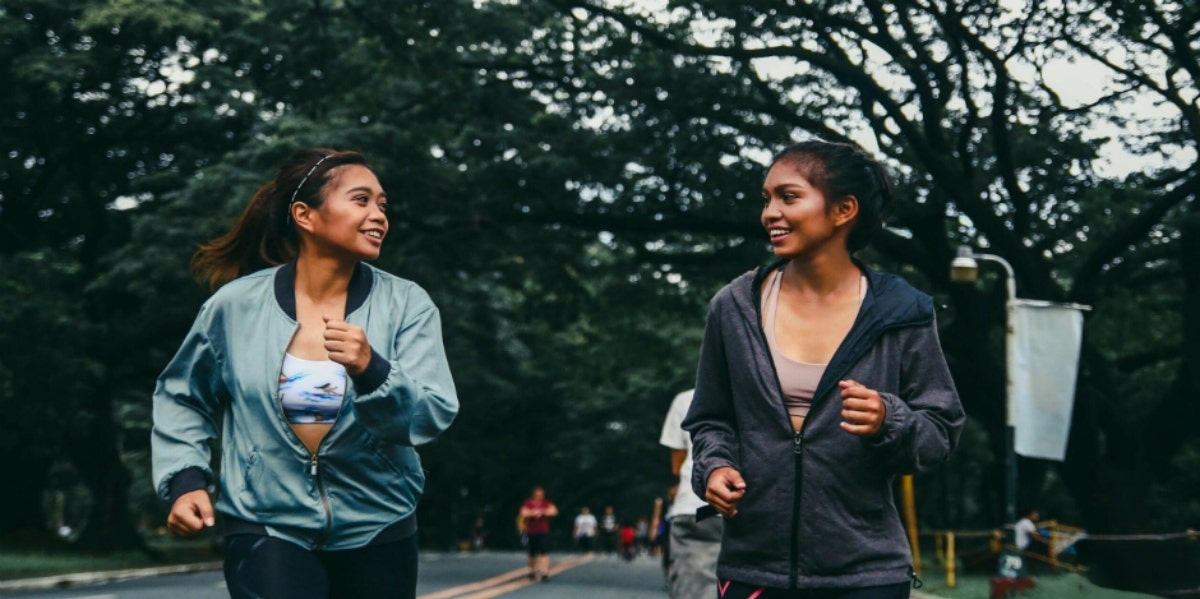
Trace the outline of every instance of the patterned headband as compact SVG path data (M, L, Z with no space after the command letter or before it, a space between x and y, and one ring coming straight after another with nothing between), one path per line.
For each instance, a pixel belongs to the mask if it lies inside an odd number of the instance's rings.
M308 179L323 162L335 154L328 154L319 159L310 169L302 179L296 188L291 197L287 207L287 218L288 222L291 222L291 207L296 201L298 193Z

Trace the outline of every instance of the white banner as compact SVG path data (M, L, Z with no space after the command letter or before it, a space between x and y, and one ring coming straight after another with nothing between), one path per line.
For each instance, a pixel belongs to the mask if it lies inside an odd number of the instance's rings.
M1012 364L1013 390L1010 418L1015 427L1015 452L1022 456L1060 461L1064 460L1070 428L1082 335L1083 316L1079 306L1017 299L1012 321L1014 332Z

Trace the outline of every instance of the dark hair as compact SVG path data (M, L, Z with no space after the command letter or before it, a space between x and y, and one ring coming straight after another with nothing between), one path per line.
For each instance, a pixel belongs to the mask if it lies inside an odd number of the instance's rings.
M340 152L326 147L296 151L280 167L273 180L256 191L235 226L224 235L201 246L192 258L191 270L194 277L214 290L237 277L295 259L299 252L299 236L290 218L290 210L293 199L317 209L322 203L321 190L331 181L331 172L338 167L353 164L369 167L364 156L356 152Z
M874 159L858 146L848 143L831 142L817 139L790 144L774 155L771 164L772 168L781 161L787 161L814 186L823 192L827 202L834 202L853 195L858 201L859 213L847 239L848 250L852 253L868 245L874 236L882 229L884 208L894 199L894 182L882 164Z

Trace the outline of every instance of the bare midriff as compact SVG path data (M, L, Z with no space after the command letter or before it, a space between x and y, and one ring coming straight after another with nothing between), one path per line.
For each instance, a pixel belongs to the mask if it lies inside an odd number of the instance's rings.
M304 424L290 424L293 431L305 446L311 453L315 454L321 442L328 433L333 424L321 423L308 423Z

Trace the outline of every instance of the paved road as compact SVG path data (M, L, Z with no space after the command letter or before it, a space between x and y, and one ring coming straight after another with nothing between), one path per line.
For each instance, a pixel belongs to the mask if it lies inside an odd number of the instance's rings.
M526 560L523 554L512 552L483 552L470 554L449 554L425 553L421 558L418 599L490 599L496 597L507 599L667 599L664 580L657 558L642 557L629 563L601 556L563 555L553 556L550 582L535 583L525 578ZM0 594L1 599L33 598L46 599L221 599L227 596L221 572L210 572L165 575L47 590L19 591Z

